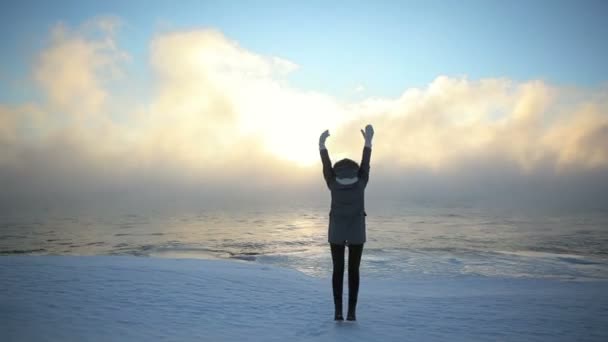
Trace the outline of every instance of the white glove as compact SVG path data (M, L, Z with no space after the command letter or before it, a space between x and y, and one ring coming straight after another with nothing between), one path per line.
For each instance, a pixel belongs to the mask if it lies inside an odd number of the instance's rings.
M326 149L325 142L327 138L328 137L330 136L329 131L330 130L325 130L321 135L319 139L319 149L321 150Z
M373 128L371 124L368 124L365 128L365 132L362 128L361 131L361 132L365 140L365 146L371 148L371 144L374 133L374 132Z

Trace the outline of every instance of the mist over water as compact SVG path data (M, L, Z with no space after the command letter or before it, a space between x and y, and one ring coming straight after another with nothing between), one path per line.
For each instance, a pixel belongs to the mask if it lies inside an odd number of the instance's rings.
M146 257L189 258L224 258L293 268L314 276L327 277L331 271L331 260L327 240L328 202L306 203L286 202L282 204L229 205L217 203L184 206L178 205L119 205L64 209L50 207L34 210L3 210L0 219L0 254L67 255L130 255ZM552 278L579 280L608 279L608 212L599 209L513 208L476 203L375 201L368 201L368 237L362 261L364 275L384 278L404 274L418 275L437 274L452 276L471 275L510 277Z

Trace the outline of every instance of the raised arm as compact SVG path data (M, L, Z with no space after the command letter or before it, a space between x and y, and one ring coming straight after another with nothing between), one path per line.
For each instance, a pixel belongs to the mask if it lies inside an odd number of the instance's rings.
M329 186L330 181L334 178L334 173L329 155L328 151L325 145L325 140L330 136L328 129L321 134L319 141L319 146L320 154L323 166L323 174L326 182Z
M359 174L359 178L367 184L369 177L370 166L371 152L371 143L373 138L374 132L372 125L368 124L365 128L365 132L362 128L361 132L365 140L365 144L363 149L362 158L360 165Z
M320 152L323 165L323 173L325 180L328 184L328 186L330 182L334 177L334 173L333 169L331 165L331 161L327 149L321 149Z

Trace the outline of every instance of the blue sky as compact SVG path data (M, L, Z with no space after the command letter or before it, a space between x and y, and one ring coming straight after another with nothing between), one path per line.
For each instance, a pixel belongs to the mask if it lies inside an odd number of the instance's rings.
M330 4L320 1L294 2L272 1L60 1L21 1L4 5L0 20L0 34L4 43L0 73L3 82L1 100L11 102L31 96L30 89L22 86L36 53L47 42L49 29L60 20L74 27L91 18L102 15L115 15L125 23L119 34L119 46L131 54L133 75L146 76L149 40L157 33L191 28L214 27L242 46L257 53L282 57L297 63L301 67L290 76L291 84L304 89L316 89L340 98L359 96L397 96L408 87L426 85L439 75L457 76L466 75L472 79L491 77L506 77L513 80L541 79L558 85L593 86L604 84L608 78L608 45L604 42L608 34L608 3L604 1L376 1L355 2L337 1ZM366 90L354 95L354 89L361 84Z
M383 1L367 2L179 1L54 1L5 3L0 14L1 57L0 86L0 184L11 185L8 193L37 195L42 191L70 194L93 189L155 188L205 192L208 186L239 185L253 189L267 185L270 178L277 193L286 188L314 189L319 184L317 135L329 128L332 158L358 158L362 142L359 129L372 122L378 135L374 142L374 166L379 176L378 191L438 190L438 194L456 188L489 193L519 185L532 193L545 189L571 189L598 197L604 193L608 166L608 48L607 1ZM122 23L117 33L103 29L117 21ZM50 38L60 27L65 34ZM295 71L285 59L300 66Z

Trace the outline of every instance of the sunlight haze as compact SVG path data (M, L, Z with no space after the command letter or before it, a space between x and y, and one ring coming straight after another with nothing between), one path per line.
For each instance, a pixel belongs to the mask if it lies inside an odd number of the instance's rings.
M14 47L4 46L0 103L0 180L6 185L5 200L42 193L73 194L134 188L180 188L210 194L209 187L240 183L244 190L262 187L263 191L284 193L285 188L312 193L321 188L317 141L320 133L329 128L328 146L334 161L345 157L358 160L363 141L358 130L372 122L376 131L371 192L382 196L385 188L399 188L406 197L442 184L447 192L452 185L466 190L487 188L490 195L499 193L494 185L501 183L541 190L575 186L582 194L605 182L608 168L608 96L605 63L590 63L586 50L580 50L581 39L590 41L584 48L608 58L604 44L574 28L560 44L572 60L536 54L526 41L510 62L495 62L493 71L478 73L479 57L492 52L501 37L519 32L515 24L499 23L496 40L480 37L476 51L470 51L470 60L452 59L461 50L420 50L424 39L439 39L435 28L416 27L419 36L412 40L407 30L402 40L388 41L408 25L392 21L389 2L374 9L373 21L386 16L387 25L372 28L357 42L358 29L337 16L336 25L353 31L331 31L315 40L290 41L314 25L303 27L283 21L268 21L275 29L245 19L238 25L203 17L197 22L183 11L193 3L163 13L166 3L159 1L142 17L135 17L131 5L111 5L89 15L99 4L81 7L82 15L62 15L55 7L46 17L43 10L36 13L37 24L28 27L16 22L13 30L2 30ZM597 68L594 78L580 79L570 77L572 68ZM567 16L565 7L538 16L550 26L559 16ZM460 63L441 72L421 62L423 55L429 61ZM557 31L535 32L545 36L546 51L553 51ZM402 84L389 90L374 86L386 72L393 72L386 84ZM414 2L399 9L406 15L428 11ZM464 44L466 35L478 34L469 24L457 27ZM488 4L479 11L497 17L501 6ZM272 46L264 45L263 34L282 35ZM306 50L327 39L335 39L323 50ZM443 10L436 12L437 25L447 25L452 20L440 21L446 15ZM18 13L26 7L16 6L3 14L9 23L11 10ZM403 75L426 70L425 77L410 78ZM254 27L262 31L254 40L248 32ZM463 14L463 20L481 20L474 14ZM370 44L370 51L359 53L362 44ZM543 72L521 73L535 66ZM328 24L328 18L320 16L319 25ZM342 11L366 10L360 5ZM332 65L336 71L318 74ZM222 7L208 5L211 13ZM592 8L585 9L593 23ZM408 43L408 51L395 46ZM556 64L548 70L543 65L550 62Z

